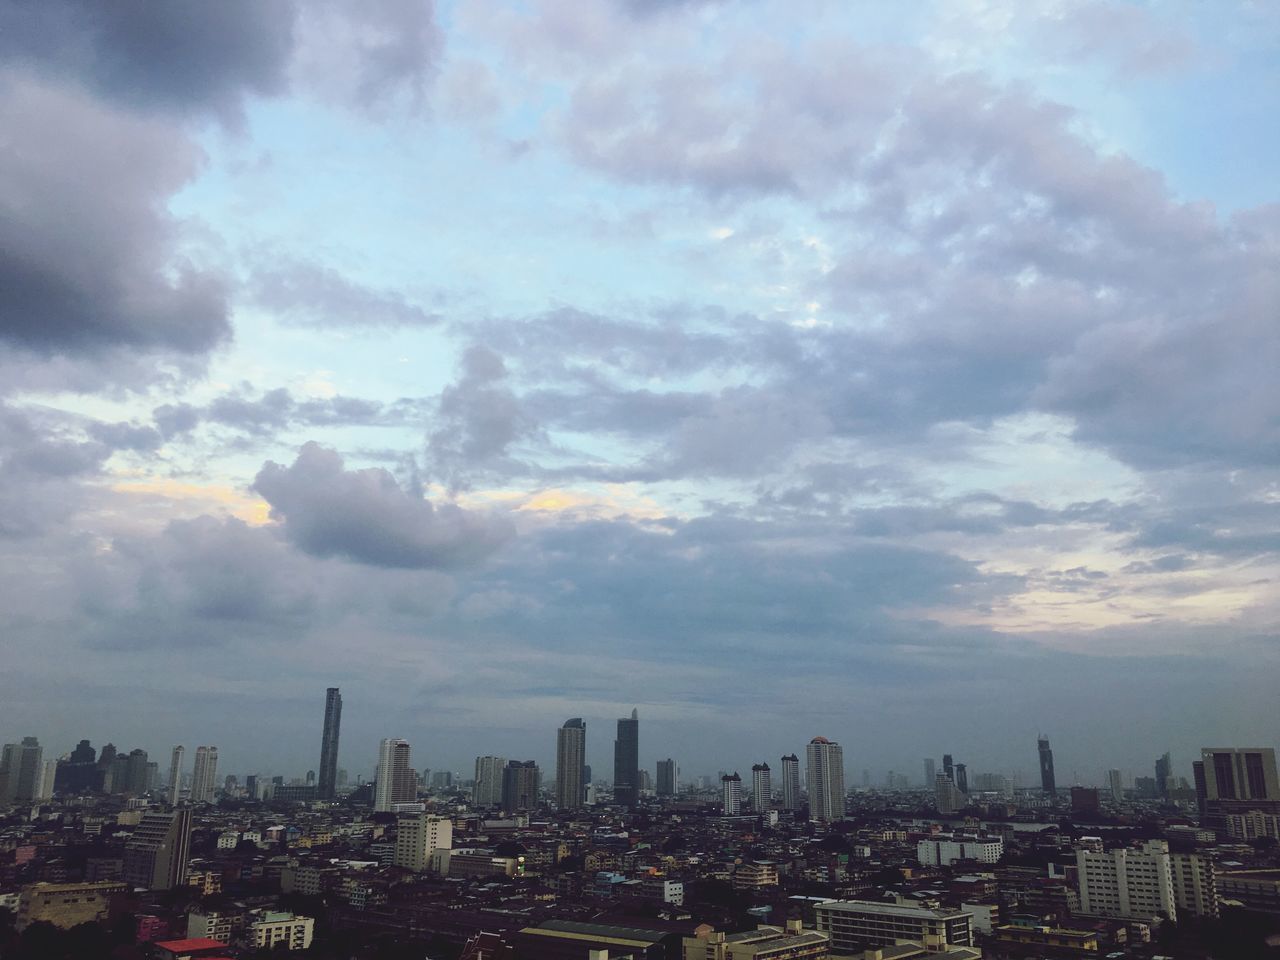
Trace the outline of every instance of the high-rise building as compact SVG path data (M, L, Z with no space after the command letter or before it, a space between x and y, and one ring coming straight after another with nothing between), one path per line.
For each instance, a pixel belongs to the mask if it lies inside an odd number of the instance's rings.
M1042 792L1051 796L1056 795L1056 782L1054 769L1053 756L1048 738L1040 737L1038 743L1039 762Z
M945 771L936 774L935 781L935 799L938 812L944 815L955 813L964 804L959 792L951 778Z
M954 783L955 779L954 772L954 764L952 754L943 754L943 771L950 780Z
M6 744L0 754L0 803L23 803L39 799L43 778L43 751L36 737L24 737L20 744Z
M171 760L168 785L168 801L171 806L177 806L181 795L181 789L182 771L185 749L183 745L175 745L171 753Z
M556 777L556 806L561 809L579 809L585 804L585 760L586 756L585 723L581 718L570 718L557 730Z
M738 772L721 776L722 798L722 813L727 816L736 816L741 813L742 799L742 781Z
M184 885L186 878L191 834L192 812L189 807L181 807L167 812L152 811L145 814L126 843L123 876L127 883L153 890L168 890Z
M656 792L658 796L674 796L678 793L679 775L678 764L672 759L668 758L657 762Z
M752 807L754 812L761 813L766 812L772 808L772 795L771 772L767 763L753 764L752 771Z
M1122 781L1122 775L1120 769L1110 769L1108 772L1108 785L1111 797L1114 802L1120 802L1124 799L1124 795Z
M968 795L967 769L965 764L961 763L954 764L955 785L957 790L962 794Z
M71 753L68 758L71 763L95 763L96 759L96 752L88 739L82 739Z
M395 738L384 738L380 743L375 789L375 811L386 812L394 811L397 804L410 803L416 800L416 780L410 765L410 745L406 740Z
M619 718L617 722L617 737L614 744L614 802L624 806L633 807L638 803L639 790L638 710L634 708L630 718Z
M1177 907L1175 902L1169 850L1166 841L1146 841L1140 847L1116 849L1105 853L1082 848L1077 850L1077 871L1082 915L1148 920L1163 915L1176 922Z
M500 806L502 802L502 794L504 782L503 773L507 763L505 758L493 756L476 757L472 801L474 806L481 809Z
M1236 801L1251 802L1280 800L1280 784L1277 779L1277 768L1274 748L1204 748L1201 752L1205 782L1206 798L1211 801Z
M216 771L218 755L217 746L198 746L195 753L190 797L191 803L211 803L214 798L216 786Z
M319 799L332 799L336 793L336 780L342 706L342 698L338 687L327 688L323 728L317 795Z
M782 803L783 809L794 811L800 809L801 803L801 797L799 767L798 757L794 754L784 755L781 759L782 781Z
M842 749L839 744L820 736L812 739L807 748L807 787L811 820L832 821L842 819L845 813L845 785Z
M397 835L394 854L394 865L420 873L430 868L434 852L438 850L449 850L452 845L452 822L450 818L418 813L399 816L397 823Z
M146 793L148 788L148 755L146 751L141 749L133 749L127 757L124 787L122 793L133 796L140 796Z
M1171 758L1170 753L1166 752L1155 761L1155 772L1156 792L1159 797L1165 798L1169 796L1171 773Z
M252 800L257 800L261 799L260 795L259 778L257 774L246 775L245 790L247 797Z
M505 813L512 813L523 810L534 810L538 804L540 788L540 772L534 760L527 761L509 761L503 771L502 806Z
M924 783L927 788L932 788L936 781L936 764L934 758L927 758L923 760L924 770Z

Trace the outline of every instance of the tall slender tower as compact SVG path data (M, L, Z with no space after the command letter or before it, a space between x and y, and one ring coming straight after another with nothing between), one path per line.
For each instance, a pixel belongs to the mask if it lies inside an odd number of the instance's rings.
M768 763L753 764L752 771L752 807L754 812L761 813L769 811L772 807L772 796L771 773Z
M633 709L630 718L620 718L617 722L617 736L614 746L614 801L622 806L635 807L638 801L640 784L638 754L638 709Z
M501 757L487 755L476 758L472 799L473 805L479 808L495 807L501 804L505 769L508 761Z
M1056 784L1052 751L1050 747L1050 743L1047 738L1041 737L1038 740L1038 748L1042 790L1045 794L1056 795Z
M338 688L327 688L317 795L321 799L331 799L335 796L340 727L342 706L342 698Z
M925 758L923 762L924 766L924 782L927 788L933 788L936 780L936 764L934 758Z
M722 813L726 816L737 816L741 814L742 798L742 781L740 776L736 771L731 775L725 775L721 776L722 794Z
M182 769L185 751L184 745L177 745L172 749L169 777L169 805L177 806L181 793L181 785Z
M781 757L783 809L794 811L800 809L801 801L799 761L795 753Z
M807 784L811 820L830 821L842 819L845 813L845 787L842 749L839 744L822 737L814 737L807 747Z
M218 752L216 746L198 746L195 755L190 799L192 803L209 803L213 801L216 782L216 772Z
M580 718L573 718L566 721L557 734L556 793L556 806L561 809L579 809L585 804L585 722Z
M379 758L375 789L375 811L388 812L393 810L395 804L413 802L416 798L416 778L410 766L410 745L406 740L395 738L385 738L380 743Z

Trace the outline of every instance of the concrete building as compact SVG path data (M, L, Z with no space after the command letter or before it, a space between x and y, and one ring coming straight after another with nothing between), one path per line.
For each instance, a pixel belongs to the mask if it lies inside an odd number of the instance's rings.
M1234 839L1247 840L1262 838L1269 838L1280 840L1280 815L1268 813L1258 810L1251 810L1241 813L1228 813L1221 818L1228 836Z
M1277 769L1274 748L1204 748L1201 752L1201 759L1195 768L1197 793L1205 812L1219 823L1222 816L1254 809L1269 813L1280 814L1280 782L1277 778Z
M502 802L503 775L507 762L505 758L493 756L476 757L472 798L473 806L481 809L500 806Z
M503 770L502 801L502 808L505 813L534 810L539 805L540 785L540 772L534 760L526 761L510 761Z
M556 775L556 806L560 809L581 809L585 803L586 726L582 718L573 718L566 721L557 732Z
M950 815L963 807L964 803L962 796L952 780L952 776L944 772L939 772L936 776L934 785L935 803L938 812L944 815Z
M38 883L24 887L20 893L15 922L16 929L21 931L34 922L47 922L62 929L68 929L81 923L106 920L112 898L123 895L127 889L125 884L113 881L90 883Z
M123 877L131 885L152 890L171 890L186 883L192 824L191 808L183 807L166 812L155 811L145 812L125 845Z
M674 796L678 793L679 781L679 767L673 759L668 758L657 762L656 792L658 796Z
M994 864L999 862L1004 852L1003 839L990 837L953 837L923 839L917 842L917 858L920 865L933 866L949 866L958 860L971 860L983 863Z
M1170 853L1170 867L1175 903L1180 913L1201 917L1216 917L1219 913L1219 907L1216 878L1217 874L1213 860L1197 854Z
M828 955L830 936L815 930L804 931L800 921L791 921L784 927L762 925L754 930L732 933L709 931L699 936L682 938L682 960L820 960Z
M617 735L614 745L614 772L613 789L615 803L633 808L639 800L640 781L638 739L638 709L633 709L630 718L619 718L617 722Z
M1122 782L1122 775L1120 769L1110 769L1108 772L1108 785L1110 797L1113 802L1120 803L1124 798L1124 792Z
M317 798L322 799L332 799L336 796L338 760L342 704L340 688L327 688L322 735L320 763L317 787Z
M630 957L634 960L678 960L681 956L681 934L665 929L651 929L644 927L642 919L637 918L633 926L560 920L550 920L520 930L514 937L517 956L522 960L591 960L605 950L607 957Z
M845 954L892 945L902 941L920 943L930 951L940 951L952 946L973 947L972 916L962 910L936 909L910 904L851 900L820 903L813 905L817 930L831 935L831 953Z
M799 810L801 806L801 796L799 766L799 760L795 753L781 757L782 785L782 809L793 811Z
M935 785L936 779L936 761L932 758L925 758L923 762L924 770L924 784L927 789L931 789Z
M169 774L167 798L170 806L177 806L181 796L182 771L185 752L185 747L181 745L175 745L171 753L171 760Z
M779 873L777 863L765 860L757 860L744 862L736 865L731 882L734 890L756 890L770 886L777 886L779 882Z
M440 858L437 851L449 851L452 846L452 822L449 818L423 814L400 815L397 822L397 833L393 864L420 873L429 870L440 870Z
M218 910L195 907L187 914L187 937L209 939L227 943L240 938L249 920L249 913L244 907Z
M1168 844L1164 841L1146 841L1139 847L1124 847L1105 852L1081 848L1076 851L1078 881L1082 915L1139 920L1148 920L1162 916L1177 921L1177 912Z
M1048 739L1041 736L1038 740L1038 753L1042 792L1050 796L1056 795L1056 780L1052 750Z
M1223 899L1238 902L1248 911L1280 915L1280 869L1257 869L1255 870L1225 871L1218 875L1218 892Z
M401 738L385 738L380 741L378 766L376 774L374 811L389 812L396 810L396 805L415 801L417 797L416 778L410 764L410 744Z
M807 787L811 820L830 821L842 819L845 813L845 789L843 755L840 745L823 737L814 737L807 746Z
M314 926L314 918L299 916L286 912L264 912L258 919L249 924L247 935L248 944L256 949L272 949L282 944L290 951L308 949L312 942Z
M198 746L195 753L190 797L191 803L213 803L216 787L216 774L218 751L216 746Z
M752 765L752 808L754 812L761 813L768 812L772 807L772 795L771 772L767 763Z
M24 737L20 744L6 744L0 752L0 803L28 803L37 799L42 787L43 773L43 752L37 737Z
M722 798L721 809L722 814L728 816L737 816L741 814L742 800L742 782L739 774L735 772L731 774L727 774L721 777Z

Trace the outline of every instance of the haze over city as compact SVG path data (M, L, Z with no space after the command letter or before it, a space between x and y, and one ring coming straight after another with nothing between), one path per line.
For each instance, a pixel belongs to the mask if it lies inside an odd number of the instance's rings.
M344 691L342 767L371 776L382 738L409 739L417 766L468 772L478 754L553 762L558 726L585 719L587 763L608 768L617 718L640 711L640 766L673 756L688 774L750 769L826 736L842 744L850 785L951 752L977 770L1036 779L1036 735L1052 737L1060 784L1101 784L1111 767L1145 774L1166 750L1184 779L1206 744L1277 744L1280 608L1280 257L1278 9L1269 3L961 2L903 4L603 2L156 5L147 16L57 0L0 4L0 722L4 742L37 735L51 759L86 737L163 757L173 744L218 744L221 770L298 776L315 766L324 689Z

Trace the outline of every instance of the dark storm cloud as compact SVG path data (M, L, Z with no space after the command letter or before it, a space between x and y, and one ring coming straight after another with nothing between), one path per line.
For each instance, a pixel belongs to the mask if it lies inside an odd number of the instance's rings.
M507 522L489 518L448 503L434 505L415 489L404 490L389 472L380 468L346 470L339 453L308 442L288 467L269 461L256 476L253 487L271 506L272 517L281 521L286 537L305 552L321 557L338 556L377 566L409 568L450 568L473 562L489 554L513 533Z
M285 69L293 44L295 5L289 2L258 3L253 0L221 0L212 4L196 0L170 0L159 5L133 0L99 3L92 0L4 0L0 5L0 58L23 62L46 73L73 77L107 98L142 107L180 113L208 111L229 119L238 114L243 95L280 93L285 83Z
M309 326L412 327L432 326L440 322L440 316L425 309L397 291L375 289L356 283L333 268L303 261L274 258L272 266L255 270L250 278L249 293L256 304L274 313L285 321Z
M178 132L155 122L136 119L12 73L0 73L0 125L7 137L0 154L0 338L39 356L107 354L115 348L200 355L230 336L223 278L184 260L179 253L180 225L163 210L168 197L197 173L201 153Z

